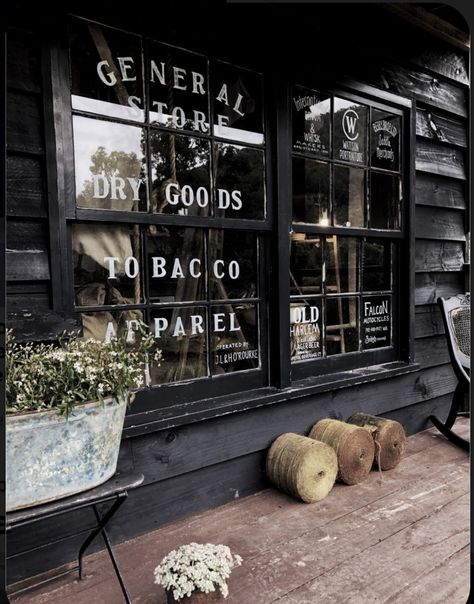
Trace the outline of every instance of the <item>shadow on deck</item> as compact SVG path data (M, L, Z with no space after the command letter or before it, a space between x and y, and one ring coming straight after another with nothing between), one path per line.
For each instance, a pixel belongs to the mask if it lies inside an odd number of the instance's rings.
M164 604L166 600L163 589L153 583L153 570L168 551L190 541L224 543L244 558L243 565L234 571L229 581L229 604L314 604L318 602L348 604L405 604L419 602L426 604L466 604L469 589L469 455L451 444L433 428L408 438L406 454L398 467L383 473L382 483L377 472L372 472L367 480L355 486L337 484L323 501L310 505L301 503L273 489L268 490L168 525L114 547L130 594L134 604ZM120 604L123 599L107 553L103 551L85 558L85 578L79 582L72 574L11 600L13 604ZM469 419L463 418L457 421L456 429L462 437L469 435Z

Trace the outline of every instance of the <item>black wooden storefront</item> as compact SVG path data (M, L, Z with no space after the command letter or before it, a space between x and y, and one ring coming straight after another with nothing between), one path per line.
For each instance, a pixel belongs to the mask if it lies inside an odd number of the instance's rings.
M267 486L263 469L266 449L275 437L286 431L305 433L316 420L330 415L344 419L358 409L400 420L410 434L426 427L428 414L446 414L455 384L446 349L436 297L465 291L465 243L468 220L468 52L462 41L432 36L381 6L317 5L243 7L206 4L191 9L180 7L144 14L70 6L70 13L251 68L268 75L265 91L267 102L267 200L273 212L272 221L255 228L265 238L261 280L269 279L270 295L279 308L288 307L288 277L281 268L288 257L289 211L274 201L289 196L289 157L271 150L291 145L285 123L289 110L283 80L328 88L398 108L404 117L403 161L406 204L404 210L404 238L396 274L400 293L395 357L373 354L365 364L386 366L348 373L352 367L329 358L321 374L305 371L291 385L288 356L274 347L268 347L268 380L249 382L248 377L234 376L232 391L205 386L198 397L193 396L194 385L168 388L158 402L156 392L149 391L126 423L118 467L144 472L145 484L132 494L110 532L117 541L152 529L178 517L240 497ZM7 38L8 111L7 116L7 185L8 193L7 270L8 320L19 334L45 340L76 324L65 303L72 279L71 260L65 252L66 205L74 198L71 157L57 150L68 146L70 115L61 103L70 90L52 96L66 81L61 75L66 14L33 15L20 11L13 15ZM9 544L9 553L27 551L9 564L10 582L70 560L81 540L78 531L88 526L89 518L79 514L59 524L44 523L34 535L19 530ZM270 307L267 316L260 314L263 336L289 345L288 317Z

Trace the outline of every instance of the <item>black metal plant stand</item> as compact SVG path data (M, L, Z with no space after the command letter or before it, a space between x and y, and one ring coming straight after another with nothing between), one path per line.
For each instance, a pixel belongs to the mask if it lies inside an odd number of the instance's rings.
M76 570L79 570L79 578L82 579L83 557L87 549L96 537L101 534L105 543L126 603L131 604L131 600L127 590L110 542L106 529L108 523L128 497L128 491L139 486L145 480L142 473L125 473L117 474L105 483L97 487L79 494L49 503L13 512L7 514L6 527L7 531L66 513L75 511L83 508L92 507L98 524L89 534L79 549L78 558L78 564L44 580L9 593L9 597L25 592L51 581ZM101 513L98 508L101 504L106 504L111 502L110 506L105 513ZM7 559L15 556L7 556Z

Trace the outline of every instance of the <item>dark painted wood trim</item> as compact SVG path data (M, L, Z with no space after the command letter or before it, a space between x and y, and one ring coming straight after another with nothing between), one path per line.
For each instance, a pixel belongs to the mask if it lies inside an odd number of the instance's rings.
M400 4L388 3L380 5L386 10L397 15L412 25L420 28L458 48L464 51L470 51L470 38L468 34L460 30L451 24L419 6L408 4Z

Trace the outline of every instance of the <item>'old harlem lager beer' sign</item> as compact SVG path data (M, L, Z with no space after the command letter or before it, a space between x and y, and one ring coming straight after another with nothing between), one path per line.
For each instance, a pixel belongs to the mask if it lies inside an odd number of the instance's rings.
M293 303L290 308L290 323L291 355L292 361L306 360L322 356L321 343L320 316L320 308L316 304L310 305L304 305Z

